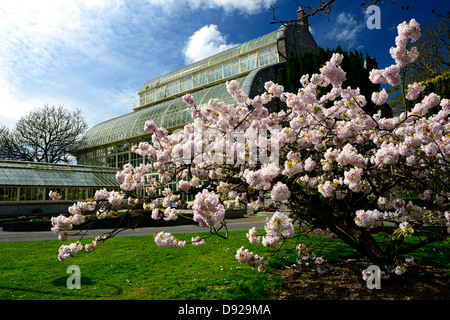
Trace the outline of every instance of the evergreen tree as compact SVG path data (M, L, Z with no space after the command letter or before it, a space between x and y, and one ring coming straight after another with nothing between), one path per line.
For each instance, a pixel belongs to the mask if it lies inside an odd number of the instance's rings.
M297 92L301 87L299 80L303 74L307 74L311 75L315 73L320 73L319 69L331 58L334 52L343 54L344 56L341 66L346 73L347 80L344 82L344 86L349 86L353 88L359 87L363 95L370 97L371 93L380 90L379 84L373 84L369 79L369 71L378 67L376 60L367 54L364 57L362 53L356 50L352 52L346 52L339 46L335 49L327 49L319 48L316 53L305 52L292 56L287 59L286 63L278 68L276 82L284 86L285 90L289 92ZM370 101L367 102L366 110L372 114L377 111L376 106ZM332 86L330 84L327 88L322 88L319 97L327 93L331 90Z

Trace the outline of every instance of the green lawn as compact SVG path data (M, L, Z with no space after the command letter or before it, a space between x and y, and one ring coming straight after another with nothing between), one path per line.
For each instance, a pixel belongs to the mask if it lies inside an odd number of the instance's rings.
M267 299L271 288L277 285L279 281L267 274L262 274L244 265L239 264L234 256L240 245L248 243L244 232L232 232L228 240L215 237L207 239L207 245L197 248L189 244L184 248L161 248L157 247L152 236L141 236L114 238L101 245L92 253L81 252L63 262L57 260L58 249L62 242L55 241L0 243L0 299L187 299ZM81 272L81 289L67 289L66 282L69 276L66 269L71 265L77 265ZM176 236L180 239L190 240L192 235L185 234ZM82 243L88 243L87 239Z
M157 247L152 236L142 236L114 238L101 245L92 253L81 252L63 262L57 260L58 249L62 242L55 241L0 243L0 300L37 299L41 300L70 299L160 299L168 300L183 299L212 299L223 300L246 299L270 299L271 290L282 284L281 280L267 272L261 273L237 262L234 256L238 248L243 245L256 253L265 255L262 245L250 245L245 236L246 231L230 232L228 241L215 237L207 239L207 245L197 248L188 244L185 248L161 248ZM427 262L436 261L450 268L449 246L445 243L425 247L414 255L417 259ZM330 243L325 252L319 252L329 261L356 256L351 248L339 241ZM81 272L81 289L67 289L66 282L69 276L66 269L71 265L77 265ZM176 235L180 240L191 240L191 234ZM284 261L291 263L296 259L293 251ZM83 243L89 242L86 238Z

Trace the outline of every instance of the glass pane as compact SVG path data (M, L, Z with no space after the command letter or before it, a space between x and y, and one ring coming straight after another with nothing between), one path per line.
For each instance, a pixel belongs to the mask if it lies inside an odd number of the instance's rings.
M129 143L124 143L126 144L119 144L117 147L117 152L120 153L129 151Z
M184 79L180 80L181 82L180 87L182 92L185 91L192 89L193 85L192 80L192 76L188 76L190 77L182 78Z
M222 75L223 69L222 65L220 65L209 69L208 72L208 83L209 83L222 79L223 73Z
M193 88L198 87L203 85L206 84L206 71L202 71L202 72L197 73L193 75Z
M117 150L116 152L116 146L110 146L112 147L108 147L107 150L107 154L110 155L116 154Z
M180 82L179 81L176 81L169 83L167 87L168 89L168 95L170 96L179 93L179 86Z
M17 199L17 188L13 187L0 187L0 202L3 201L16 201Z
M234 60L227 62L224 65L224 77L228 77L237 74L239 71L239 59L234 59Z
M108 156L107 159L107 166L110 167L117 167L116 158L116 156Z

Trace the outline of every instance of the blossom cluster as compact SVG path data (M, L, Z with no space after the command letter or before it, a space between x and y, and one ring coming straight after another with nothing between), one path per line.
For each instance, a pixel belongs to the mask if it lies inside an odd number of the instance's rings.
M410 52L407 49L407 43L409 39L413 42L417 41L420 37L420 26L414 18L409 23L405 22L401 23L397 28L398 34L395 39L396 47L391 47L390 53L396 64L388 67L383 70L379 70L375 69L370 72L370 80L375 83L388 83L393 86L399 85L401 81L400 73L400 69L413 62L418 58L419 53L416 47L412 47Z
M160 247L173 247L177 248L180 247L184 247L186 243L186 241L181 241L179 240L174 236L169 233L161 231L155 235L155 243Z
M54 191L50 191L49 193L49 197L53 200L60 200L62 197L63 196L58 193L59 192Z
M73 226L77 226L83 224L85 221L85 213L95 210L96 206L95 202L91 201L86 201L82 202L78 202L69 207L68 210L71 215L67 217L63 215L51 218L52 227L51 231L58 235L59 240L66 241L68 238L67 230L68 231L72 230Z
M288 238L293 237L294 231L293 220L287 216L289 215L277 211L272 216L267 218L265 227L266 235L262 236L259 234L255 227L251 228L246 235L246 236L250 243L255 244L262 243L263 246L271 248L276 248L281 237ZM260 272L264 271L268 263L261 264L262 258L242 247L237 251L236 258L241 263L246 263L253 268L257 267Z
M294 229L293 220L285 213L277 211L272 216L267 218L265 227L266 235L262 237L262 244L267 247L274 248L277 246L281 237L291 238L294 234Z
M447 226L450 232L450 211L445 211L442 213L438 211L427 210L427 209L414 204L410 201L406 202L402 199L397 198L390 200L384 197L379 197L377 203L380 210L376 209L372 210L357 210L356 213L355 222L358 226L369 229L379 226L385 221L396 222L399 227L398 231L405 235L409 233L412 223L416 222L428 226L434 225L435 226ZM431 196L430 192L424 192L423 199ZM440 201L443 201L442 196Z
M75 242L68 245L64 245L60 246L59 250L58 259L59 261L63 261L70 257L72 257L77 253L83 250L83 247L79 240ZM97 247L97 245L103 242L104 242L105 237L103 236L99 236L94 239L91 243L85 245L84 248L85 252L90 252L94 251Z
M153 168L151 164L143 165L142 163L139 167L134 167L130 164L125 164L122 171L121 171L116 174L116 179L121 183L120 188L127 191L137 190L141 190L146 182L145 175L146 173L150 172Z
M257 255L242 246L242 247L238 249L235 256L239 263L243 264L245 263L249 266L253 268L258 268L258 271L261 272L265 271L266 264L261 261L265 258Z
M194 200L192 207L194 216L193 217L194 221L198 222L200 226L205 227L211 227L218 228L225 216L225 208L220 202L220 197L213 191L209 192L206 188L202 192L197 194Z

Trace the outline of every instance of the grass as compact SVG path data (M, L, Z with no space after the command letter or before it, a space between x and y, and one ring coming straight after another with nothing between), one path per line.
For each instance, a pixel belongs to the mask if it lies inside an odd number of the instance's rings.
M269 254L261 245L250 245L245 236L246 231L230 232L228 241L217 237L209 238L205 246L197 248L191 245L178 249L157 247L152 236L139 236L114 238L101 245L92 253L81 252L63 262L57 260L58 249L62 242L51 241L0 243L0 300L20 300L109 299L149 299L153 300L202 299L217 300L256 299L260 300L269 299L272 290L282 285L282 281L268 272L260 273L244 265L239 264L234 257L237 249L243 245L251 251L263 255ZM450 269L449 246L446 242L427 246L413 255L415 259L427 263L438 263ZM315 252L332 261L355 256L355 251L338 240ZM66 282L71 275L66 272L69 265L77 265L81 272L81 289L67 289ZM295 262L295 250L283 257L279 265ZM180 240L190 240L192 234L176 235ZM316 244L322 238L310 237ZM86 238L83 243L89 242Z
M210 238L206 245L198 248L188 244L185 248L161 248L157 247L152 236L139 236L114 238L101 245L92 253L81 252L63 262L57 260L58 249L62 242L53 241L0 243L0 299L159 299L169 300L178 299L267 299L271 289L280 284L278 280L268 274L263 274L237 262L234 256L238 248L244 243L248 243L244 232L231 232L228 241L216 237ZM69 265L77 265L81 272L81 289L67 289L66 282L71 275L66 272ZM192 234L184 234L176 236L183 240L190 240ZM84 239L83 243L90 242Z

